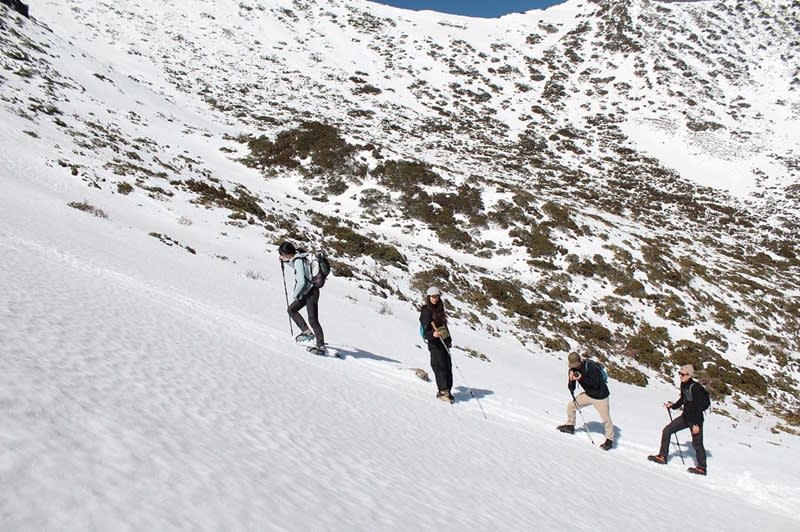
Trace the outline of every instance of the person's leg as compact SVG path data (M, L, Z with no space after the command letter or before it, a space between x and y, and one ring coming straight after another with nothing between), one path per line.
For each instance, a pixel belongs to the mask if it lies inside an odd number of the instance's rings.
M663 428L659 454L660 455L666 458L669 456L669 449L671 437L674 433L687 428L687 425L682 415L676 418Z
M700 425L700 431L696 434L692 434L692 440L693 446L695 450L697 462L698 466L706 469L707 465L706 460L706 452L704 448L703 439L703 425Z
M446 390L449 391L452 389L453 384L452 361L449 351L445 350L445 356L446 358L444 375L445 379Z
M614 441L614 428L613 423L610 417L610 408L609 399L608 397L604 399L592 399L592 403L598 412L604 423L606 439Z
M585 393L580 393L575 399L575 401L570 401L567 406L567 425L571 425L574 426L576 421L576 407L575 403L577 402L578 407L581 408L590 404L590 400Z
M293 322L297 325L301 333L308 330L308 326L303 318L299 312L306 304L306 299L305 297L298 300L294 300L287 308L288 313Z
M308 315L308 320L316 338L316 345L320 347L324 346L324 333L318 319L318 305L320 293L319 289L315 287L311 290L306 298L306 302Z
M444 350L444 347L435 343L429 344L430 359L431 367L434 373L438 391L444 391L449 390L447 376L449 365L449 358Z

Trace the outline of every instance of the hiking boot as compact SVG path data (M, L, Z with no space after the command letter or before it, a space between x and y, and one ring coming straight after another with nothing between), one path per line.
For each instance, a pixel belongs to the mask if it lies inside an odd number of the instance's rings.
M701 475L702 476L706 476L707 474L706 468L701 466L698 466L694 467L688 467L687 471L693 474Z
M609 450L613 448L613 440L609 439L606 439L604 443L598 446L604 450Z
M306 330L295 337L296 342L304 342L309 341L314 339L314 334L310 330Z
M437 392L436 398L444 402L450 403L451 404L454 402L452 397L449 391L445 390L442 390Z
M573 434L574 434L574 425L566 424L555 427L560 431L564 433Z
M661 455L648 455L648 460L662 465L667 463L667 459L665 456Z
M311 353L322 356L327 355L327 351L325 347L323 346L311 346L306 349Z

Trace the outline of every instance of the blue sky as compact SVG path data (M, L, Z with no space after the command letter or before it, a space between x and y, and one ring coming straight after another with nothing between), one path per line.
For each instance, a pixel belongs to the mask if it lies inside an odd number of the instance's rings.
M514 12L522 12L533 9L539 9L563 2L563 0L371 0L376 2L402 8L418 10L427 9L448 13L477 17L491 18Z

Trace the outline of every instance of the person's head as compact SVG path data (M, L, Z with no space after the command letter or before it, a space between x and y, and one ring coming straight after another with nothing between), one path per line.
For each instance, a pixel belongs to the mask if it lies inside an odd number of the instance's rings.
M435 286L431 286L426 293L426 302L435 305L439 303L441 299L441 290Z
M570 369L576 369L580 368L582 361L580 355L576 352L570 352L568 355L568 365Z
M681 382L685 382L692 378L694 374L694 368L690 363L681 367L679 371L679 377Z
M279 245L278 252L281 260L285 261L290 259L298 252L292 243L287 241L285 241Z

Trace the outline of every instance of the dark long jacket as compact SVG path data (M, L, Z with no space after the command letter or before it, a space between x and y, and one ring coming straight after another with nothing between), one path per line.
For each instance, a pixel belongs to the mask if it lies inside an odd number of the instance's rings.
M610 394L607 384L603 379L601 370L598 364L590 360L584 360L578 369L581 371L582 377L578 382L589 397L596 399L606 399ZM568 387L574 394L576 381L569 381Z
M708 393L702 385L690 378L686 382L682 383L680 389L681 395L679 399L672 404L672 409L677 409L683 407L683 417L689 425L702 425L704 420L703 412L710 404L710 398Z
M430 347L436 347L440 345L440 339L433 336L434 330L432 324L435 320L437 328L446 325L446 318L444 319L434 320L434 306L425 303L420 310L420 324L423 337ZM452 345L452 338L448 337L444 341L449 349Z

